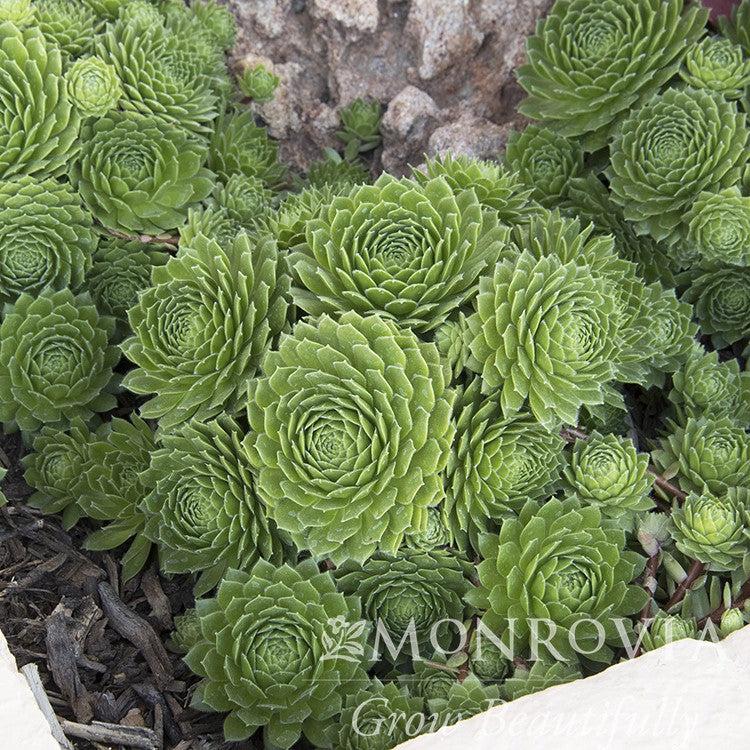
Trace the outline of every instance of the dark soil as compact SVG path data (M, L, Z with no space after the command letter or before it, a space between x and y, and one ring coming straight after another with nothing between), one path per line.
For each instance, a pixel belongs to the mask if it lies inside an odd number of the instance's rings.
M188 707L195 680L177 653L167 652L163 646L172 628L172 618L192 605L192 580L186 576L166 578L159 575L155 560L150 561L144 572L123 586L120 580L119 549L107 554L84 552L82 542L90 529L85 522L66 532L56 516L45 516L24 504L31 491L24 481L19 460L25 451L18 436L0 436L0 445L10 468L2 485L9 502L0 512L0 626L20 667L33 662L38 668L47 694L58 717L88 725L98 721L154 729L158 740L154 747L178 750L217 750L255 747L254 743L230 744L222 742L222 716L202 714ZM76 749L119 747L73 740Z

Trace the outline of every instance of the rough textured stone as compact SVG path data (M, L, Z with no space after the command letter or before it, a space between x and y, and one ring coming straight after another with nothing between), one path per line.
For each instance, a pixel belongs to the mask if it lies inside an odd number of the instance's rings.
M479 155L495 155L504 142L508 122L519 122L514 110L522 95L512 73L523 58L524 41L552 0L252 0L227 0L238 16L240 29L236 63L251 54L265 58L284 79L276 102L257 108L281 143L282 157L301 170L320 155L325 147L335 145L336 111L360 95L378 99L386 111L382 154L375 152L373 167L401 172L427 149L438 151L453 148Z
M379 15L377 0L314 0L311 13L314 18L329 22L336 22L349 29L363 33L373 33L377 28Z
M457 120L435 130L430 137L428 147L428 155L435 155L444 154L448 152L465 155L482 159L495 159L504 149L512 124L508 123L498 125L486 119L467 114L462 116Z
M417 38L420 48L418 74L424 80L429 80L445 70L470 58L483 42L484 35L477 27L469 9L469 0L412 0L406 28L407 32Z
M442 113L432 98L425 92L409 84L390 101L381 121L381 132L386 145L382 153L382 164L384 169L394 174L404 173L407 164L416 164L420 162L427 146L427 137Z

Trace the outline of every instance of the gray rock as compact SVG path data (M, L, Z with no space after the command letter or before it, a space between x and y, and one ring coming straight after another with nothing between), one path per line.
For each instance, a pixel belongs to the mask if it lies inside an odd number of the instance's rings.
M283 157L300 170L321 156L323 147L336 146L337 110L358 96L368 96L380 100L385 112L382 164L388 169L403 174L408 163L421 160L423 152L457 148L481 155L495 155L504 142L506 123L520 121L514 110L522 95L513 73L523 59L525 39L552 0L226 0L237 14L240 28L235 63L250 54L266 59L284 80L276 100L257 109L280 142Z
M469 10L469 0L412 0L406 27L407 32L417 39L419 46L419 77L424 80L431 80L439 74L457 64L463 65L467 59L471 58L483 41L484 35L477 27L474 19Z
M411 164L415 165L421 161L427 145L427 139L432 129L441 116L441 112L432 98L425 92L409 84L390 101L381 123L381 132L386 145L382 154L382 164L384 169L394 174L403 174L406 170L406 165Z
M456 121L438 128L430 136L428 144L428 155L433 156L448 153L459 154L481 159L496 159L504 150L508 135L513 127L512 123L496 124L486 119L467 114L462 116Z

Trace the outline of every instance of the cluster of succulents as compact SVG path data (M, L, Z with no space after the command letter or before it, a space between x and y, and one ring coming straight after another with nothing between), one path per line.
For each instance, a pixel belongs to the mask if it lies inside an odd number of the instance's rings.
M536 122L513 134L495 162L444 153L401 176L375 175L382 103L360 98L341 108L336 142L300 175L283 163L260 114L286 82L252 56L233 73L227 64L237 28L230 10L214 0L6 0L0 8L0 298L0 419L6 432L20 431L31 506L85 527L90 551L119 549L124 583L155 558L164 575L190 575L196 602L177 621L172 643L195 674L193 706L224 714L227 741L256 737L268 746L380 750L513 699L593 673L620 657L623 635L646 651L714 625L726 636L746 623L750 557L750 135L745 112L750 70L750 0L708 36L706 11L678 0L558 0L532 36L517 80L528 95L519 108Z

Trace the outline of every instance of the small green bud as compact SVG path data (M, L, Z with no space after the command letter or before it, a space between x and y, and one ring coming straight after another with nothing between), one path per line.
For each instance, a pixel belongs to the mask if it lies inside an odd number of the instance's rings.
M745 620L742 611L737 608L732 608L726 610L722 615L719 628L722 637L726 637L730 634L743 628L745 624Z
M251 68L246 68L238 78L238 85L243 94L252 100L259 103L267 102L273 99L276 89L280 82L280 77L268 70L263 64L259 64Z

